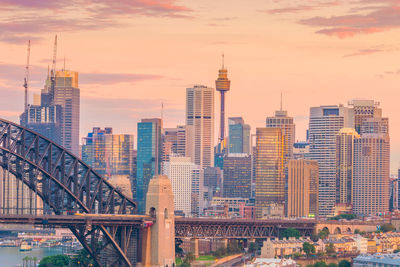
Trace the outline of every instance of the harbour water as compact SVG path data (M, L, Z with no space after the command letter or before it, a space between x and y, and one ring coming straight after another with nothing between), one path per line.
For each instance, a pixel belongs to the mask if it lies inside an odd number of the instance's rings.
M40 259L47 256L51 256L61 254L64 252L62 247L33 247L31 251L25 251L23 252L19 251L19 247L0 247L0 267L21 267L23 263L23 258L27 257L35 257L39 260L36 262L39 263Z

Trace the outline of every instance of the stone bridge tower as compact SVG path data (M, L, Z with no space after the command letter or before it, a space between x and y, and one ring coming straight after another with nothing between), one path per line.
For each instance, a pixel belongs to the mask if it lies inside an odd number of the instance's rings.
M144 232L143 241L143 257L142 266L157 267L170 267L174 266L175 258L175 238L174 205L174 197L171 182L167 176L156 176L150 180L146 200L146 214L155 216L156 221L148 230Z

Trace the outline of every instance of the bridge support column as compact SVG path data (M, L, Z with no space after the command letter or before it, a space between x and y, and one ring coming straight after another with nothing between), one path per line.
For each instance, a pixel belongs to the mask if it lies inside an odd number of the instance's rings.
M155 217L155 222L149 229L150 233L147 234L147 238L143 237L144 240L147 240L146 247L149 252L145 252L145 256L142 259L142 266L160 267L171 266L175 263L175 240L174 195L173 195L171 182L167 176L157 176L150 180L150 181L146 198L146 212Z
M190 252L192 252L195 258L198 258L199 256L199 239L195 238L192 238L190 241Z
M222 247L226 249L228 246L228 239L224 238L226 239L221 239L221 241Z

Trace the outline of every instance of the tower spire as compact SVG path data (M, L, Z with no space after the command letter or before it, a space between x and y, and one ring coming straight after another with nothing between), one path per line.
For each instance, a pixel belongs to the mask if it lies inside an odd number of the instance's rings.
M224 52L222 55L222 69L224 69Z

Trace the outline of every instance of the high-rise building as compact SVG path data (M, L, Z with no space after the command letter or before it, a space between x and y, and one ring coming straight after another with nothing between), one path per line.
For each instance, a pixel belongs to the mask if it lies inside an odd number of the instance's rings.
M349 106L351 106L354 113L354 126L355 130L359 133L361 133L361 127L364 120L368 118L381 117L382 115L382 111L379 107L379 102L377 102L373 100L351 100L353 101L349 101Z
M288 165L288 189L287 193L288 197L287 212L287 217L311 217L318 216L318 185L319 181L318 168L318 162L311 160L299 159L297 160L289 160Z
M251 165L251 156L247 154L242 153L242 154L237 153L235 154L230 154L226 155L224 159L223 176L223 196L230 198L251 198L251 174L252 170Z
M242 117L230 117L229 119L228 117L229 133L229 139L228 143L229 145L229 150L228 148L229 153L243 153L250 154L250 125L244 123L244 121Z
M340 105L338 106L328 106L312 107L310 108L309 131L309 139L310 147L309 158L318 162L319 170L319 215L325 216L333 214L333 208L336 201L336 134L343 128L354 128L354 117L352 114L352 110L346 107Z
M103 130L96 126L91 133L88 133L87 137L83 138L82 151L82 159L101 175L104 175L109 177L113 175L131 175L133 171L133 161L134 139L134 135L124 134L113 134L112 128L106 128Z
M389 210L392 211L397 211L399 208L398 201L399 203L399 179L397 178L391 178L390 181L390 197Z
M150 181L155 175L159 175L161 170L162 142L161 134L162 128L162 120L157 118L153 119L143 119L138 123L137 156L136 192L136 198L138 205L138 210L139 214L144 214L146 205L145 203L148 186Z
M219 196L221 195L222 183L223 178L222 175L222 171L220 168L216 167L207 167L205 168L204 169L204 186L208 189L210 197L211 198L214 196Z
M191 132L191 138L187 138L187 151L191 154L185 155L191 157L193 162L203 168L208 166L212 166L213 152L214 124L214 90L205 86L200 85L196 85L192 88L187 88L186 93L186 124Z
M20 119L20 124L25 127L42 135L54 142L62 146L61 138L62 126L62 107L59 105L44 106L40 105L28 105L28 108L21 114Z
M362 215L375 215L389 211L389 188L390 166L390 142L388 124L388 118L367 118L362 123L360 132L361 132L360 138L354 140L353 198L352 200L354 213Z
M204 171L201 167L197 166L193 168L192 175L192 202L191 200L192 209L191 207L193 217L197 217L201 216L206 205L206 197L205 195L207 190L206 189L204 185Z
M56 71L56 76L54 92L54 105L60 105L62 108L62 116L61 139L62 145L67 149L73 152L74 154L79 155L79 137L80 103L80 91L78 83L78 72L71 71L67 70Z
M342 128L339 132L336 137L336 203L342 203L351 204L352 197L353 171L354 149L354 143L355 139L359 138L359 134L352 128Z
M285 165L289 159L293 158L293 146L295 139L295 125L292 117L288 117L287 112L288 111L280 110L275 112L275 116L273 117L267 117L266 120L266 127L269 128L278 128L282 129L282 133L284 136L284 149Z
M293 146L293 159L307 159L309 156L309 144L310 143L302 141L304 142L295 142Z
M216 85L216 90L221 93L220 94L220 126L219 143L221 143L225 138L225 93L229 91L230 89L230 81L228 78L227 74L227 70L224 66L224 55L221 69L219 71L218 79L215 81Z
M257 128L256 133L256 177L255 196L256 218L262 218L268 216L270 211L274 210L278 207L282 212L283 217L283 207L285 199L285 181L284 158L284 136L280 128Z
M174 193L174 201L175 211L179 211L183 212L187 216L191 216L192 212L192 185L193 171L196 167L189 157L183 157L171 156L168 162L163 162L163 174L167 176L171 180L173 193Z
M185 156L186 154L186 127L184 126L177 126L177 128L168 128L164 129L163 140L163 148L162 161L164 162L168 161L171 155L176 156Z

